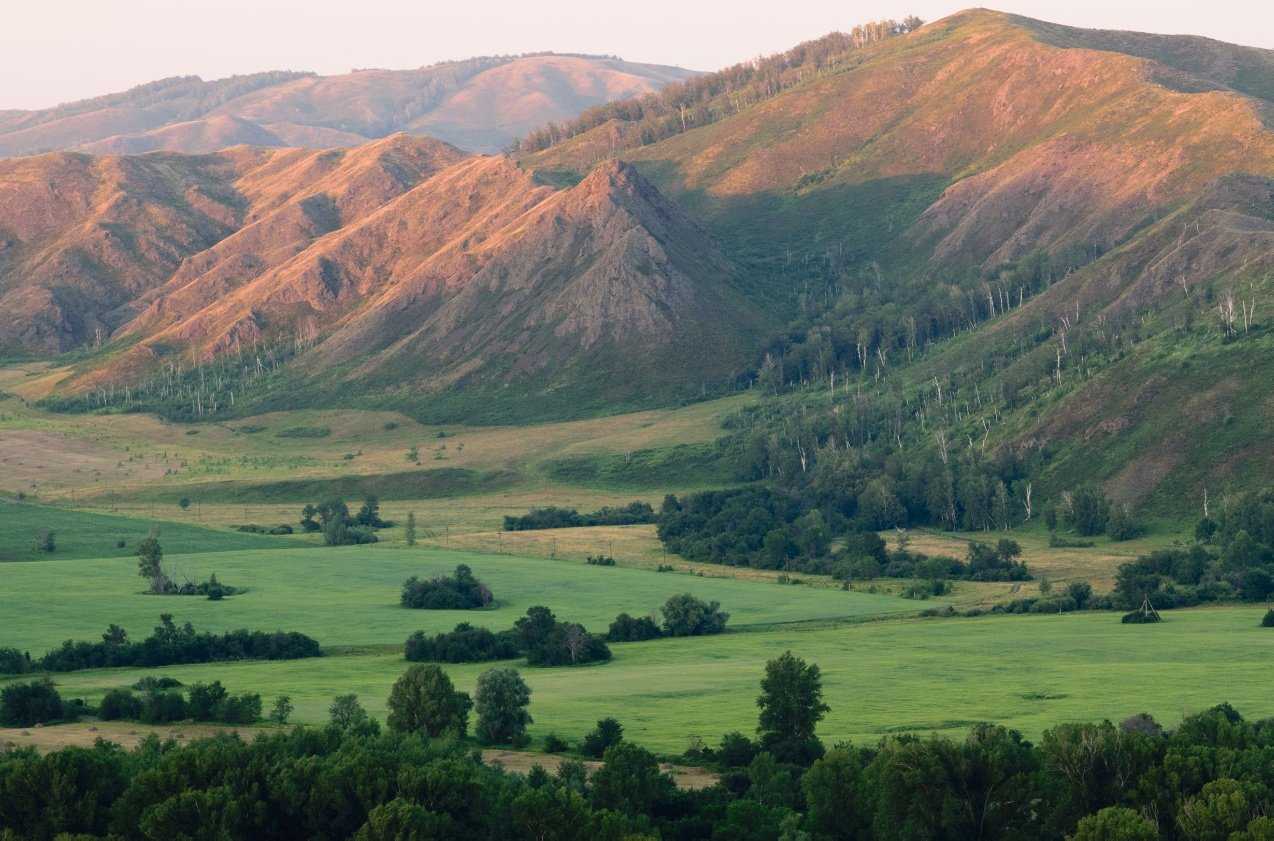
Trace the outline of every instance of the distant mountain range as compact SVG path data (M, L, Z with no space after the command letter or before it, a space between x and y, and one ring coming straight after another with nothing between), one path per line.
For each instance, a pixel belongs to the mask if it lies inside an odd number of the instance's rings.
M899 383L945 382L973 406L995 392L997 436L1012 447L1084 440L1072 459L1060 450L1050 470L1071 478L1098 463L1113 485L1145 495L1181 476L1272 469L1274 356L1236 338L1274 306L1274 54L1200 39L1084 31L977 9L920 28L866 27L561 121L512 156L475 156L442 142L397 135L349 149L320 151L237 148L206 155L97 156L67 152L0 162L0 340L9 350L48 353L101 345L74 366L60 393L100 401L178 399L199 412L368 401L431 417L513 421L670 403L757 380L799 384L904 371ZM265 389L251 390L238 377L258 349L285 346L289 360ZM1241 464L1207 466L1235 435L1252 456ZM1201 342L1195 363L1169 361L1182 342ZM322 80L277 81L249 98ZM217 364L216 396L194 370ZM990 422L968 429L969 446L992 435ZM1222 437L1198 432L1217 418L1229 418Z
M538 54L474 59L408 70L361 70L342 75L320 76L311 73L269 72L208 81L193 76L164 79L123 92L35 111L0 111L0 156L28 155L61 150L120 155L160 151L206 153L236 145L320 148L354 146L398 132L430 136L475 152L496 152L545 122L573 117L591 105L650 92L694 74L687 70L597 56Z

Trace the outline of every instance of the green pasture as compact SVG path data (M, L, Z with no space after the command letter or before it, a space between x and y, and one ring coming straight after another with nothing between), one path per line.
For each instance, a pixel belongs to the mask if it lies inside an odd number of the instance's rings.
M1171 612L1160 626L1124 626L1113 613L1012 616L935 620L907 619L816 628L795 628L617 645L612 663L579 668L521 669L532 690L533 737L555 732L575 740L601 716L613 715L623 722L629 737L662 752L681 752L695 735L713 742L730 729L750 732L755 726L758 683L766 661L789 649L820 665L830 712L819 731L824 740L873 743L887 734L941 732L957 736L975 721L994 721L1017 729L1036 740L1044 729L1065 721L1116 720L1144 710L1168 726L1186 715L1227 700L1250 718L1274 715L1266 667L1274 653L1274 631L1257 627L1263 608L1235 607ZM323 722L332 696L352 691L381 719L391 684L407 666L398 653L364 653L302 661L171 667L154 671L187 682L220 679L233 691L261 691L268 706L277 694L289 694L296 703L296 721ZM64 694L96 699L108 688L133 683L145 670L107 670L54 676ZM491 664L446 666L461 689L472 691L478 674ZM765 593L763 585L742 584Z
M122 625L137 639L147 635L161 613L172 613L178 622L190 621L200 630L221 631L239 628L302 631L328 646L401 644L413 630L446 631L463 621L499 630L508 627L532 605L548 605L563 619L580 622L602 633L618 613L644 614L657 611L670 595L685 592L720 602L736 627L815 621L855 620L880 615L918 612L920 603L890 596L614 567L589 566L584 563L431 549L372 547L324 547L165 555L165 567L176 580L203 580L213 572L223 582L249 591L217 603L199 597L146 595L133 558L15 563L0 566L0 645L29 649L35 656L67 639L97 639L110 622ZM429 611L404 609L398 603L401 585L411 575L427 577L449 572L463 562L494 591L496 608L477 611Z
M293 538L250 534L172 522L85 512L31 504L0 501L0 562L33 560L43 562L111 558L118 559L135 557L138 542L147 537L153 528L158 527L160 540L166 551L173 554L208 553L238 550L268 550L305 546L304 542ZM34 550L35 538L43 528L53 530L56 548L52 553ZM13 575L21 578L21 573L0 569L0 593Z

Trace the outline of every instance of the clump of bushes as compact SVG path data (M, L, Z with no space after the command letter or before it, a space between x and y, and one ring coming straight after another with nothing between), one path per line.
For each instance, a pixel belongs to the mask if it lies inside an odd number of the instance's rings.
M611 624L606 637L609 642L622 642L645 641L663 636L663 631L653 618L649 616L635 618L626 613L620 613Z
M297 427L285 428L275 433L276 437L280 438L301 439L307 439L324 438L330 436L331 432L330 427L319 426L313 427L299 426Z
M62 720L67 717L67 710L60 695L50 680L45 678L27 683L13 683L0 690L0 725L11 727L26 727Z
M112 624L100 642L67 641L35 662L39 669L52 672L63 672L94 668L129 666L151 667L168 665L239 660L282 660L322 656L321 648L315 640L298 632L268 632L239 630L218 635L197 632L189 622L178 628L169 614L162 614L151 636L141 642L130 642L124 629Z
M368 495L359 511L352 516L345 501L334 497L317 505L307 504L302 510L301 529L305 532L322 532L325 544L338 546L367 544L379 541L373 530L392 527L394 523L381 519L379 512L379 502L376 496Z
M662 631L669 636L693 636L717 634L724 630L729 618L729 614L721 610L718 601L706 602L687 593L670 597L661 610L664 619Z
M525 657L529 665L538 666L582 665L611 659L611 653L603 639L588 632L581 624L559 621L548 607L537 606L528 609L527 614L518 620L512 629L496 632L462 623L451 632L429 637L422 632L415 632L405 643L405 658L410 661L477 662Z
M944 596L950 594L952 586L949 582L941 579L932 579L915 582L905 587L900 594L902 598L924 600L937 596Z
M598 721L594 729L585 735L581 743L581 752L590 757L601 758L605 753L607 749L621 742L623 738L623 726L614 717L608 717Z
M489 588L473 576L472 571L466 564L456 566L453 576L439 576L425 581L413 576L404 583L400 598L403 607L418 609L435 609L440 610L475 609L489 606L493 601L493 595Z
M658 519L652 506L643 501L635 501L625 506L615 507L606 506L588 514L581 514L574 508L549 507L533 509L521 516L505 516L504 521L504 531L535 530L610 525L652 524Z
M200 722L217 722L233 724L251 724L261 719L262 704L260 695L255 693L231 695L218 680L209 684L199 683L192 685L186 695L169 687L157 685L148 687L140 698L128 689L115 689L108 692L99 706L98 715L102 720L137 720L151 724L167 723L189 719Z
M272 535L289 535L294 533L293 526L286 524L282 524L274 526L267 526L255 524L244 524L235 526L235 529L240 532L248 533Z
M517 635L511 630L496 633L484 628L476 628L467 623L459 623L452 632L440 633L432 637L426 636L423 631L417 631L408 638L405 647L405 658L409 661L426 661L456 663L477 662L517 658L523 654Z
M29 653L20 651L14 648L0 648L0 674L24 674L33 670L33 663Z
M604 566L608 566L612 567L616 565L615 559L611 556L598 554L597 556L587 556L586 561L587 565Z
M1269 609L1264 615L1261 622L1261 627L1274 627L1274 609Z

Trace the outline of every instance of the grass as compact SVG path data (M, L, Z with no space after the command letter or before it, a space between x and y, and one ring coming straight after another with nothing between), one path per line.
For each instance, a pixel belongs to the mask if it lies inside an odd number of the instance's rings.
M36 561L53 564L83 558L131 558L135 556L138 542L147 537L153 527L158 527L161 542L167 552L175 554L222 552L240 550L264 551L303 546L301 541L285 537L269 537L156 520L68 510L38 505L0 501L0 561ZM34 550L34 539L42 528L54 531L56 550L51 553Z
M624 723L628 737L663 752L681 752L695 735L713 742L730 729L751 732L757 719L754 702L765 661L790 649L821 667L830 711L819 732L828 744L847 739L869 743L898 732L961 734L974 721L991 720L1020 730L1036 740L1044 729L1066 721L1116 720L1144 710L1166 725L1224 700L1252 718L1274 714L1264 668L1274 650L1274 632L1257 627L1262 609L1233 607L1172 612L1157 626L1124 626L1110 613L1001 617L961 620L900 620L811 629L728 634L710 639L681 639L617 645L612 663L576 669L520 669L532 689L533 738L554 732L576 740L600 717L613 714ZM233 691L261 691L268 707L276 694L287 693L295 700L297 722L322 722L332 695L354 691L375 715L383 717L390 685L407 666L398 653L369 653L304 661L175 667L158 670L186 682L219 678ZM136 681L142 670L85 672L56 676L63 693L95 699L108 689ZM461 690L472 691L478 674L490 665L447 666Z
M625 568L601 568L580 563L441 550L373 547L321 548L166 556L164 565L180 577L202 580L215 571L219 579L249 592L218 602L192 597L145 595L134 563L121 559L15 563L4 567L6 595L0 602L0 646L15 646L38 654L68 638L93 640L112 622L123 625L135 638L147 634L162 611L210 632L235 629L292 630L310 634L326 646L400 645L413 630L446 631L463 621L502 630L533 605L548 605L562 617L602 632L620 611L640 615L657 610L670 595L685 592L721 602L736 627L853 619L919 611L918 603L887 596L808 587L763 586L745 581ZM401 585L409 575L428 576L451 571L458 563L466 563L495 593L497 607L480 611L431 611L403 609L397 604Z

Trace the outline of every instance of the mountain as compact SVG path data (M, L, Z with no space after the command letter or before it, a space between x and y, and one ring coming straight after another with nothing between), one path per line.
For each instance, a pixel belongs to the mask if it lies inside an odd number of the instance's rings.
M995 452L1029 460L1041 485L1061 489L1096 476L1120 499L1154 502L1272 470L1270 332L1262 326L1271 284L1274 154L1267 53L1198 39L1080 31L978 9L921 27L880 22L588 112L525 137L514 156L470 156L441 144L398 137L339 153L233 149L212 155L23 159L3 167L67 166L155 174L101 183L101 194L121 197L59 211L40 232L6 233L21 301L47 296L110 327L104 350L77 365L63 387L70 400L155 408L180 416L362 400L427 416L505 422L667 403L752 382L784 394L743 452L781 458L789 441L801 462L756 464L748 475L816 476L822 455L851 440L874 460L936 458L935 433L977 461ZM152 221L163 207L180 225L139 229L114 262L98 257L100 233ZM87 285L78 299L63 291L68 265L129 279ZM102 315L82 304L97 288L113 290ZM47 200L33 187L0 209ZM836 399L854 381L852 411ZM94 337L72 328L65 348ZM29 341L14 325L6 336L11 345Z
M521 135L547 121L568 119L595 104L649 92L693 74L683 69L595 56L537 54L473 59L402 71L366 70L331 76L285 72L262 73L206 82L194 76L165 79L123 92L39 111L0 111L0 156L30 155L55 150L74 150L100 154L135 154L152 151L206 153L236 145L325 148L352 146L399 132L431 136L472 151L497 152Z

